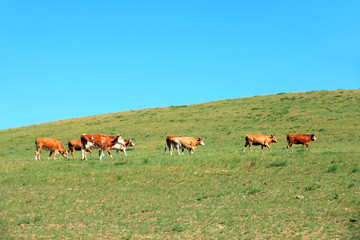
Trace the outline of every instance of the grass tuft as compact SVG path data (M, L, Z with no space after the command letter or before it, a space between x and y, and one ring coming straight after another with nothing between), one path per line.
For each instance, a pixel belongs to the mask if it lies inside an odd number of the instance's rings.
M327 169L327 173L333 173L337 171L338 167L337 165L333 165L331 166Z
M285 160L281 160L283 161L275 161L270 163L269 166L270 167L280 167L287 166L287 161Z

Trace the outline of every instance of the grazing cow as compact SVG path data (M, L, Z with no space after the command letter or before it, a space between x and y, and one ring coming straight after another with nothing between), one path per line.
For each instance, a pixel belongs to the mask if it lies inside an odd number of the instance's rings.
M68 140L68 150L71 154L73 157L74 158L75 158L74 153L75 149L76 151L80 151L81 149L81 140ZM92 152L92 148L91 147L85 150L88 152L90 152L91 156L93 156Z
M315 141L316 139L315 135L313 134L307 135L309 134L287 134L287 143L288 141L287 148L287 152L290 146L290 148L293 153L292 144L302 144L304 149L304 145L306 145L309 151L310 151L309 145L311 141Z
M184 153L184 149L187 149L189 152L189 154L193 154L198 144L204 146L204 143L202 139L200 138L188 137L172 136L168 136L166 139L166 144L164 154L166 154L166 150L169 149L170 153L171 156L174 146L179 154L179 155L183 155ZM182 154L180 153L179 149L182 149Z
M83 159L87 160L85 152L85 149L87 149L91 147L94 148L100 148L100 151L99 155L101 161L104 155L104 151L108 149L111 149L114 145L118 143L120 145L125 145L125 143L123 139L120 135L114 136L110 136L99 134L82 134L81 137L81 143L82 159ZM112 155L109 156L112 158Z
M249 149L251 153L252 151L251 149L252 145L261 145L261 152L263 152L263 148L264 146L268 148L270 153L271 151L271 149L269 145L272 141L273 142L277 143L277 139L276 139L275 135L267 136L269 135L246 135L245 138L245 143L243 151L244 153L246 148L249 144Z
M116 150L116 152L115 156L117 156L119 152L120 151L124 152L125 156L127 156L126 149L128 147L132 147L136 145L132 142L132 140L130 139L128 140L124 140L125 144L126 145L123 145L116 143L111 149ZM110 156L112 156L110 149L108 149L107 151Z
M53 153L54 153L54 161L55 159L55 155L59 152L63 157L68 158L68 153L64 148L59 140L52 138L42 138L38 137L35 141L36 153L35 158L36 162L38 159L41 160L40 157L40 150L42 149L50 152L48 159L48 161Z

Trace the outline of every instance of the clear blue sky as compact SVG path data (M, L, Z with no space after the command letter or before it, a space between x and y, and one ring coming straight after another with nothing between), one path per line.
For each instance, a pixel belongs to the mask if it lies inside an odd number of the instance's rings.
M301 1L244 1L238 0L230 1L188 0L174 1L165 0L121 1L75 1L71 0L49 1L12 0L0 2L0 52L1 108L0 129L4 129L64 119L137 109L199 103L223 99L288 92L316 90L355 89L360 88L360 1L305 0Z

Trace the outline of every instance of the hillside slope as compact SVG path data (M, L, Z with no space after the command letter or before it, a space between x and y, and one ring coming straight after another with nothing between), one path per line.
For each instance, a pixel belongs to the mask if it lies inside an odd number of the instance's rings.
M349 238L359 236L359 178L360 106L360 90L337 90L282 94L225 100L193 105L138 110L72 119L0 131L0 166L1 194L0 230L3 236L18 238L60 237L65 238L184 238L261 238L265 237L278 238L306 237L311 238ZM65 147L67 139L79 139L82 133L101 133L109 135L121 134L125 139L131 138L137 146L128 150L128 158L121 155L111 159L107 156L100 162L96 153L86 161L80 161L81 152L75 152L77 159L65 159L58 155L56 160L46 160L49 152L41 151L43 162L34 162L35 150L34 141L36 137L53 137L59 139ZM163 155L166 135L175 135L203 137L206 145L197 148L194 155ZM271 144L272 152L260 153L260 147L253 146L253 153L242 153L245 134L275 134L279 142ZM317 141L310 143L311 151L304 150L299 146L294 146L294 153L286 152L286 133L315 133Z

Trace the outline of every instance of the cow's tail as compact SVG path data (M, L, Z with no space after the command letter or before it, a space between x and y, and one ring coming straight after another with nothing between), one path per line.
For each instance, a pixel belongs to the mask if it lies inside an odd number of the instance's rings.
M289 143L290 142L289 135L288 133L287 138L287 142Z

